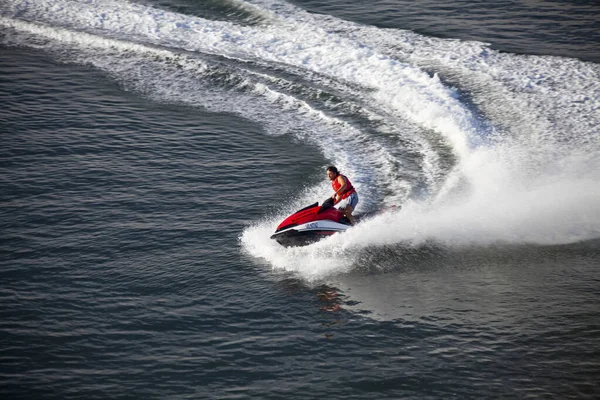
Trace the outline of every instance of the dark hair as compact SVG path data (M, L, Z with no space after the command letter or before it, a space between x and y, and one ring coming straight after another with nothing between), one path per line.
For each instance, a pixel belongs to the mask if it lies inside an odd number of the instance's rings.
M327 171L330 171L334 172L337 176L339 173L338 169L334 166L328 166L327 169Z

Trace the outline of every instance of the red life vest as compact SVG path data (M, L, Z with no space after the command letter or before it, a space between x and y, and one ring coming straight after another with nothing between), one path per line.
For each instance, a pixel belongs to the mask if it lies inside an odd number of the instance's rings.
M332 185L333 189L336 193L342 186L338 181L338 177L341 176L345 179L346 183L346 187L344 192L340 194L342 200L346 198L352 194L355 193L355 190L348 178L343 175L340 174L332 181Z

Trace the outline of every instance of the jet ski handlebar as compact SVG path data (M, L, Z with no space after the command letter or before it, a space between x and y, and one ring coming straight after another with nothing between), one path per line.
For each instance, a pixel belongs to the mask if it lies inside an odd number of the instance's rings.
M318 213L330 207L332 207L334 206L334 202L333 198L329 197L324 201L320 207L317 212Z

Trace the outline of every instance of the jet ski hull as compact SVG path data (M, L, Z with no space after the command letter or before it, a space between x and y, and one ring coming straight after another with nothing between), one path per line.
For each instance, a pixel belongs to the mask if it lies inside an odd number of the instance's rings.
M271 239L276 240L281 246L288 247L305 246L316 242L339 232L344 232L349 226L345 224L327 220L319 220L289 228L271 235Z
M340 211L333 207L331 202L326 201L319 207L317 202L308 206L287 217L284 221L280 223L275 232L271 237L284 247L303 246L313 243L338 232L342 232L349 228L350 224Z

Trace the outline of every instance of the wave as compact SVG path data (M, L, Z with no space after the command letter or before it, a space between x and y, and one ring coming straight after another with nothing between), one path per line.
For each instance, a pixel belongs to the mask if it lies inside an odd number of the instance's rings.
M482 43L424 37L409 31L369 27L323 15L314 15L282 1L226 1L226 7L237 7L245 12L246 20L213 20L119 0L78 2L65 0L51 0L41 3L2 0L0 6L1 44L39 48L65 62L91 65L120 82L126 90L132 90L159 101L187 104L218 112L231 112L261 123L269 134L288 134L317 146L325 157L352 177L361 195L359 211L387 203L403 204L402 210L366 222L348 232L304 249L281 249L267 239L279 219L288 212L329 194L326 182L304 190L281 214L246 229L241 236L242 245L253 254L268 259L273 266L302 271L306 275L329 273L352 266L362 248L386 244L419 245L428 240L451 246L505 242L550 244L571 242L600 236L600 66L572 59L498 53Z

